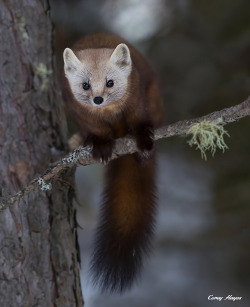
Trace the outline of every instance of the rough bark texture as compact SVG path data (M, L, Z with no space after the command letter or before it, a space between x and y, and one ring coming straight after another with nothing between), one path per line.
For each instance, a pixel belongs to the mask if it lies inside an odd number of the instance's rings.
M0 0L0 197L5 197L16 192L23 187L43 170L47 164L55 159L55 155L63 153L65 141L65 130L63 109L57 94L52 54L52 29L47 0ZM77 245L75 215L72 200L73 195L71 182L73 175L74 169L64 171L62 175L65 180L53 179L53 191L48 194L40 190L30 194L18 201L11 207L0 213L0 306L83 306L80 286L76 245Z

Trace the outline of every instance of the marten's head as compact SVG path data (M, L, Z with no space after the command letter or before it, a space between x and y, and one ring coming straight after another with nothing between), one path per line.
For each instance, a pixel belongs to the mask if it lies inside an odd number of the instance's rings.
M71 49L67 48L63 52L64 64L64 69L65 75L68 80L70 87L75 99L82 105L88 105L89 107L98 108L121 103L125 101L127 95L129 83L129 77L132 67L130 52L127 46L123 43L118 45L115 49L102 48L98 49L86 49L76 52L76 55Z

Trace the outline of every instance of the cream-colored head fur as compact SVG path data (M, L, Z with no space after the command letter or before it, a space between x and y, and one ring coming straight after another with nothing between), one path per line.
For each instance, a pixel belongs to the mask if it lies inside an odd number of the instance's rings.
M127 46L123 43L118 45L115 49L110 49L106 48L100 49L85 49L75 54L71 49L67 48L63 51L65 77L67 77L73 94L76 100L83 105L86 104L93 107L103 107L123 101L127 93L128 84L128 80L132 67L130 52ZM102 97L104 101L100 104L96 104L94 100L95 97ZM110 80L114 81L112 87L108 87L106 83ZM85 83L89 84L89 89L85 90L82 85Z

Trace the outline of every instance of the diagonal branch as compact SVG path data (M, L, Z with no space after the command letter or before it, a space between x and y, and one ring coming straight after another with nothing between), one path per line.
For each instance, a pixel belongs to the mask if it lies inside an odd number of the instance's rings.
M12 196L5 197L0 200L0 212L14 204L18 200L39 188L45 191L51 188L50 182L64 170L73 166L84 165L84 166L96 163L98 162L92 158L91 147L83 147L81 146L61 160L54 163L38 178L34 179L30 184ZM154 139L157 140L162 138L166 138L178 135L186 135L190 127L194 124L205 120L217 124L224 126L225 125L240 120L240 119L250 115L250 95L247 100L237 105L218 111L209 114L195 119L179 121L173 124L156 129L154 135ZM136 144L133 137L125 137L117 140L112 154L111 160L115 159L122 155L131 154L138 151Z

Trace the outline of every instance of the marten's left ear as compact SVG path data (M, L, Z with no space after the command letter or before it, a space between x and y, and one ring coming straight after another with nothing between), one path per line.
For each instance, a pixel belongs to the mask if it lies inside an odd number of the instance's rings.
M131 60L130 53L129 49L126 44L122 43L118 45L113 52L110 58L110 61L115 64L121 67L130 66L131 66Z

